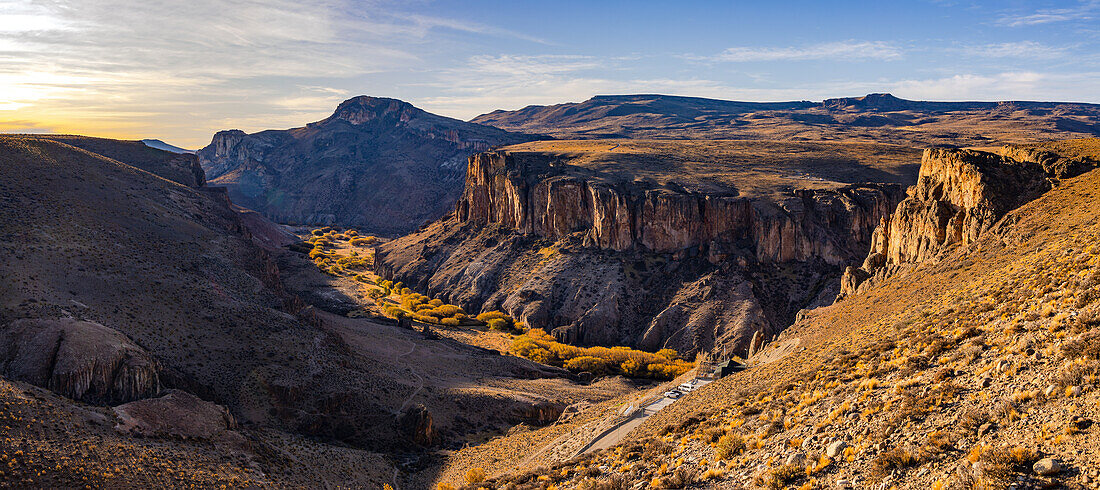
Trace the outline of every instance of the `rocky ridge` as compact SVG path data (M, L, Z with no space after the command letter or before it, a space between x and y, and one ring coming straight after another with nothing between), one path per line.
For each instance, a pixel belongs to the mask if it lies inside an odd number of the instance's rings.
M1100 131L1096 118L1100 113L1100 105L1082 103L1014 101L988 102L938 102L901 99L890 94L879 93L858 97L831 98L823 101L747 102L652 94L620 95L601 95L582 102L526 107L513 111L495 111L476 117L470 121L509 130L544 134L563 139L616 138L785 140L790 141L867 141L900 144L912 147L989 145L1096 136Z
M6 346L0 353L0 366L5 377L45 387L70 398L96 404L108 404L123 403L155 395L160 391L159 370L154 358L118 331L96 323L63 318L59 319L23 319L14 321L0 329L0 345Z
M716 265L740 253L742 262L749 260L763 263L818 260L837 265L858 248L860 240L872 231L877 218L884 215L901 193L897 186L882 184L854 184L829 191L797 189L779 203L736 196L735 188L726 194L706 194L688 191L673 184L658 187L645 181L619 185L568 174L568 167L540 155L501 151L476 154L469 159L466 186L455 208L457 221L499 225L517 232L556 240L575 233L582 233L586 245L620 252L630 250L673 254L678 257L697 252Z

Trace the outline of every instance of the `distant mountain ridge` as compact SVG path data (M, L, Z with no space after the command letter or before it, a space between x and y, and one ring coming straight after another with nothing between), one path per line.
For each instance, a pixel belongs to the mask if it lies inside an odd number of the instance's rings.
M632 138L683 139L767 139L809 141L843 140L924 146L997 144L1100 135L1100 104L1012 101L1002 102L937 102L905 100L885 92L858 97L831 98L823 101L747 102L653 94L596 96L584 102L528 107L513 111L495 111L475 117L470 121L513 131L545 134L564 139Z
M211 144L196 153L212 185L227 187L234 202L258 211L277 221L361 226L379 233L401 233L410 231L426 221L443 215L452 205L461 190L467 156L497 146L529 141L533 137L432 114L397 99L360 96L343 101L329 118L289 130L268 130L250 134L235 129L215 133Z

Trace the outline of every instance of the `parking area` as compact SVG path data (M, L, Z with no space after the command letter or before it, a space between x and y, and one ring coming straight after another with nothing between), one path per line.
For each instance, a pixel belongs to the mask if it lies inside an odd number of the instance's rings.
M662 409L674 403L683 396L690 392L712 382L713 378L701 378L697 377L680 385L672 390L665 393L663 397L658 400L645 405L634 412L631 417L592 440L579 454L583 454L611 447L622 441L629 432L640 425L648 418Z

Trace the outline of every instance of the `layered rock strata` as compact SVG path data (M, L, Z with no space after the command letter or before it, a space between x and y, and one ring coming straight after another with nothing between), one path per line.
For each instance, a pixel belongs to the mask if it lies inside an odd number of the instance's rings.
M488 151L469 158L466 186L457 204L455 216L458 221L500 225L521 234L557 239L581 232L589 246L621 252L631 250L662 253L685 253L690 249L706 251L711 262L717 264L730 258L731 253L748 252L749 259L764 263L818 260L840 265L865 242L881 216L885 216L900 194L897 186L885 184L861 184L845 186L835 190L796 190L778 202L736 196L735 188L726 194L693 193L673 185L658 186L643 181L625 184L600 181L569 173L571 169L543 155Z

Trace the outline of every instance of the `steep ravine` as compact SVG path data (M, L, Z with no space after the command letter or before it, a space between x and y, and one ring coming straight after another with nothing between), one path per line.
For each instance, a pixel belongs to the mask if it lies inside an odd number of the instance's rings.
M715 350L742 351L753 334L773 335L790 323L801 308L832 302L842 265L867 253L873 228L903 197L900 186L889 184L839 185L832 189L793 189L775 199L739 196L734 187L723 192L687 190L673 182L608 180L560 158L537 153L500 151L476 154L469 159L465 188L453 214L378 249L376 263L379 274L411 284L474 311L502 309L533 327L545 328L564 341L583 344L623 344L649 349L668 347L687 353Z

